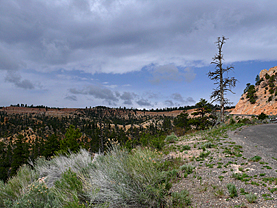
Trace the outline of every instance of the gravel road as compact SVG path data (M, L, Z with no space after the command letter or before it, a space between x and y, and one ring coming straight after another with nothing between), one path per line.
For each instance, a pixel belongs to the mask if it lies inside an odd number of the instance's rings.
M266 155L269 157L273 157L277 158L277 124L262 124L264 125L245 126L241 129L235 131L233 136L237 137L242 141L243 141L246 146L252 147L252 152L253 150L255 151L262 152L262 154Z

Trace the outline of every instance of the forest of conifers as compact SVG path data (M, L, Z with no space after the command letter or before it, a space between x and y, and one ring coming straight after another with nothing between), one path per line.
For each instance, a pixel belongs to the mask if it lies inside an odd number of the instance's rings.
M192 129L204 129L213 124L216 118L211 115L211 111L214 107L202 99L195 107L197 116L192 118L185 111L179 115L175 117L167 115L152 115L146 114L142 111L138 114L138 110L122 108L116 109L101 107L81 109L77 112L64 116L50 116L43 113L9 114L4 111L0 111L0 180L6 181L7 179L16 174L18 168L29 161L34 161L38 157L42 157L50 158L58 154L65 154L78 151L81 147L93 152L104 152L106 148L106 142L110 139L117 141L130 150L138 145L152 147L158 149L163 148L165 136L170 133L183 134Z

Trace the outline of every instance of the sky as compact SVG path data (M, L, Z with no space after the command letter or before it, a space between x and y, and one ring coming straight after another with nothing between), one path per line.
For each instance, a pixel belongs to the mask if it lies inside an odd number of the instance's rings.
M53 107L81 108L98 106L119 107L146 109L184 106L193 105L203 98L210 102L210 95L216 86L213 81L208 78L207 73L215 70L215 65L211 64L213 58L218 52L216 45L217 38L224 36L228 39L223 47L224 67L233 66L234 70L224 76L235 77L238 81L237 86L232 91L236 94L229 93L225 95L235 105L238 101L247 83L255 84L255 78L261 70L277 66L277 1L267 0L185 0L27 0L0 0L0 106L7 106L19 104L36 105L42 105Z

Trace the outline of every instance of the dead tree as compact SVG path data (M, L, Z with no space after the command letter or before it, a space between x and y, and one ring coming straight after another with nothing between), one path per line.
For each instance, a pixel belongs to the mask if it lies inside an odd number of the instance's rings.
M228 72L233 69L235 68L231 66L227 66L226 68L223 68L223 60L222 48L227 39L223 35L222 38L218 37L218 39L216 43L218 50L218 54L217 54L213 57L213 61L210 63L216 65L215 70L214 72L209 71L208 76L211 80L215 80L215 85L218 85L217 86L212 93L211 98L212 102L219 101L220 103L221 108L220 117L220 122L224 122L224 108L225 104L230 104L229 100L225 97L227 91L229 91L233 93L234 94L231 90L232 87L235 87L237 81L238 80L233 77L224 77L224 73Z

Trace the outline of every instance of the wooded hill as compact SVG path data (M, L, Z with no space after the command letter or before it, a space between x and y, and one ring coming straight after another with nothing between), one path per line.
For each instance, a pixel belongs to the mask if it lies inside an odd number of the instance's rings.
M49 158L57 154L64 154L77 151L82 147L92 152L105 151L106 147L105 145L108 140L112 139L118 142L125 147L130 150L138 145L152 147L158 149L163 148L165 136L173 132L178 135L183 135L187 132L193 129L204 129L216 122L216 116L212 113L217 108L202 99L193 107L186 107L187 111L175 109L171 111L167 110L143 110L119 108L115 109L101 106L93 108L77 109L63 109L43 107L13 106L0 109L0 179L5 181L16 173L18 168L29 160L34 161L37 157L42 156Z

